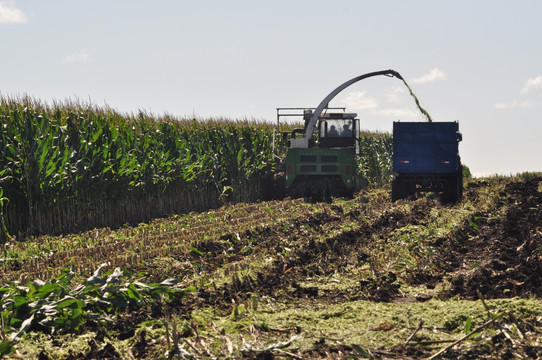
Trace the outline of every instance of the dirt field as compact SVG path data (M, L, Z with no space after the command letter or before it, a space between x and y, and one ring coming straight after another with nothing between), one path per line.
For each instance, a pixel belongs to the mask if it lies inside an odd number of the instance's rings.
M11 280L38 273L45 268L61 269L71 263L83 263L77 269L82 278L104 261L121 266L125 273L144 282L159 282L171 277L182 279L182 286L198 289L182 299L148 304L101 323L88 318L76 334L45 334L31 331L17 346L17 353L25 358L54 359L106 358L139 359L169 358L326 359L370 358L383 359L406 359L429 358L442 351L440 358L456 359L533 358L542 357L542 304L537 300L542 294L542 176L531 174L521 177L496 177L471 180L465 183L464 199L457 204L443 205L432 195L391 203L389 188L362 191L352 200L335 199L332 203L311 204L299 199L230 206L206 213L162 219L134 228L116 230L102 229L76 236L87 239L86 252L67 247L32 261L22 258L3 267L2 277ZM47 240L48 244L73 241L74 236Z

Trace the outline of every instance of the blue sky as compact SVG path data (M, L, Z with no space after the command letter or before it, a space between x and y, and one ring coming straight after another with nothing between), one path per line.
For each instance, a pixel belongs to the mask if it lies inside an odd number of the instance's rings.
M193 1L173 0L142 1L0 0L0 93L4 96L29 95L47 102L76 98L130 113L140 109L160 115L166 113L179 116L242 118L275 121L277 107L316 107L325 96L344 81L368 72L390 69L400 72L435 121L459 121L464 140L460 145L461 158L474 174L512 174L525 171L542 171L542 20L542 2L535 0L500 1L474 0L467 1L403 0L364 1L356 0ZM391 131L393 121L424 121L404 85L396 78L376 77L352 85L336 97L330 105L347 107L350 112L357 112L365 129Z

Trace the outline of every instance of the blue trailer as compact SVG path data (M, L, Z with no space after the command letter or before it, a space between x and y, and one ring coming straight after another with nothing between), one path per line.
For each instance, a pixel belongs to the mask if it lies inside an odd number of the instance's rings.
M393 122L393 168L396 175L392 183L392 201L407 198L417 193L430 191L440 193L442 202L455 202L462 198L463 180L461 163L458 148L459 143L462 139L458 122Z

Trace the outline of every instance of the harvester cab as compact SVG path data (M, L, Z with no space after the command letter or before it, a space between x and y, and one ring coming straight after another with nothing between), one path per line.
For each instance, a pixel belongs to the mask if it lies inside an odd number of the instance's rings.
M359 119L356 118L357 114L355 113L333 113L325 115L321 118L318 126L319 140L319 147L322 148L349 147L356 147L356 155L359 151Z

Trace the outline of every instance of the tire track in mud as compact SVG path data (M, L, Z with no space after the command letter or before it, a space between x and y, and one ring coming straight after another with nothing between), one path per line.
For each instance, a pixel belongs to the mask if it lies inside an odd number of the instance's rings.
M447 279L451 284L446 296L457 296L468 299L478 299L478 290L487 298L496 298L520 296L525 297L542 295L542 280L539 275L542 271L542 194L541 189L542 177L538 177L508 182L503 191L497 194L499 207L489 213L485 212L477 213L463 223L461 227L454 231L440 248L439 264L448 274Z
M351 209L337 204L328 205L325 211L306 217L296 218L286 230L279 226L252 232L248 235L256 239L257 246L253 252L270 254L273 259L266 267L259 269L252 274L243 275L241 270L233 274L231 282L211 292L207 297L215 305L225 304L225 299L233 299L240 303L254 293L275 297L285 295L291 297L319 297L325 299L342 297L348 299L368 299L378 301L390 301L398 294L398 286L394 283L396 276L392 271L380 271L376 260L372 258L372 243L376 238L386 239L391 232L406 225L422 223L427 220L429 212L427 208L435 203L426 199L420 199L406 207L402 201L397 204L390 204L387 194L376 201L364 202L363 195L355 200L359 203ZM365 263L370 263L372 274L367 281L348 293L333 293L321 294L316 287L305 287L300 283L315 276L328 276L336 272L351 271ZM283 247L288 247L288 253L280 252ZM350 228L344 228L344 224L351 224Z
M358 270L359 285L344 292L321 294L324 298L331 299L336 302L341 298L348 301L361 299L382 302L391 302L399 295L399 286L396 282L399 276L408 281L409 274L396 271L388 266L385 262L393 262L393 252L386 249L388 241L394 232L406 226L424 224L429 221L429 207L440 206L430 199L423 198L412 202L400 202L396 204L388 204L368 220L364 215L363 220L358 228L344 232L326 239L309 247L310 251L300 251L298 255L316 275L330 276L335 272L347 272L352 273ZM302 271L298 274L300 279L313 274ZM361 214L357 214L358 220ZM318 261L310 261L318 258Z
M449 288L443 293L443 297L456 296L468 299L478 298L477 288L488 298L537 295L542 294L542 285L537 275L541 271L542 235L542 194L538 189L542 177L527 181L509 180L502 192L490 194L498 179L493 182L473 180L467 187L464 201L472 201L474 209L487 203L487 196L495 207L490 210L468 214L460 225L447 234L427 240L436 251L424 259L415 260L433 265L406 272L398 272L382 266L374 257L380 250L375 247L385 247L393 232L412 225L426 226L435 219L430 216L432 208L438 211L461 208L463 204L443 205L428 197L391 204L384 195L375 202L364 203L364 194L355 199L356 205L350 208L340 204L327 205L325 212L294 218L287 230L278 226L255 230L243 235L252 238L255 244L254 253L266 253L272 260L265 266L250 272L250 257L240 261L233 268L231 281L208 294L214 305L224 304L224 298L242 302L255 293L260 295L316 298L335 301L361 299L389 302L401 296L396 281L397 277L414 286L424 285L430 289L444 281L449 283ZM351 272L356 268L364 270L364 275L359 277L359 285L347 291L329 292L324 293L314 286L303 286L305 280L315 277L328 277L335 273ZM359 224L348 229L342 225L353 222ZM225 259L222 267L231 266ZM286 254L280 251L288 247Z

